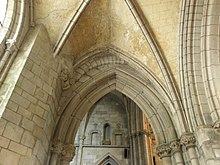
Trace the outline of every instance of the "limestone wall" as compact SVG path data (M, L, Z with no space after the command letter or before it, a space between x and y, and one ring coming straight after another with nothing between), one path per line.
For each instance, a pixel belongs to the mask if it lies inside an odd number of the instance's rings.
M49 145L54 125L59 96L59 92L55 93L55 89L57 88L58 67L58 63L53 59L50 42L46 30L42 27L36 27L35 30L31 30L18 54L13 67L10 72L12 72L19 77L5 110L0 121L0 164L17 165L15 164L25 165L29 165L33 164L38 165L42 165L46 164ZM19 69L23 69L21 73L18 73ZM22 63L26 63L23 68Z
M119 101L117 97L112 94L108 94L108 95L104 97L96 104L92 113L88 121L85 133L85 137L84 141L82 145L80 145L80 142L77 137L83 137L83 122L81 125L78 134L76 137L76 147L77 145L76 154L74 160L71 165L74 165L80 161L80 152L82 155L82 163L85 165L97 165L97 162L99 162L106 158L109 155L116 159L118 161L123 164L127 164L129 160L128 158L124 158L124 149L129 149L128 130L128 121L126 112L123 105ZM111 128L111 133L110 144L104 144L104 126L107 122ZM116 135L121 136L121 143L119 137ZM97 133L96 138L93 133Z

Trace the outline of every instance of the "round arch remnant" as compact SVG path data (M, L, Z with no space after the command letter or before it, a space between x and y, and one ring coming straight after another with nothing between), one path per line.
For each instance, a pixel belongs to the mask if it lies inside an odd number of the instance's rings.
M80 123L84 116L98 100L110 92L116 90L127 96L137 104L147 117L152 126L158 145L168 146L168 155L170 155L169 143L178 139L178 135L181 135L181 126L184 125L181 120L184 120L177 117L174 106L164 86L147 68L140 65L141 63L129 58L129 57L113 49L107 49L103 51L93 52L77 62L73 67L74 79L65 80L65 83L69 83L69 89L65 88L64 94L66 99L61 109L61 116L56 128L54 135L54 142L60 142L64 144L72 144L77 132Z

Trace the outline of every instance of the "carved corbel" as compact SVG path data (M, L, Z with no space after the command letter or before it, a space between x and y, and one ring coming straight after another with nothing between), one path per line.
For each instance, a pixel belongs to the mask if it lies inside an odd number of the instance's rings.
M18 48L16 44L16 40L12 39L7 39L5 45L6 43L6 50L10 52L11 53L16 50L18 50Z
M61 155L61 160L64 160L69 162L72 161L73 158L75 154L75 148L73 144L65 144L67 145L63 145L62 156Z
M216 129L220 129L220 120L216 121L213 125L213 128Z
M62 89L65 90L69 89L74 82L74 81L68 70L69 69L63 68L60 73L60 77L62 85L61 83L62 87Z
M170 147L172 151L171 150L172 154L173 154L173 153L181 151L181 145L179 140L174 140L176 141L172 141L170 144Z
M156 148L156 152L157 154L160 158L161 159L165 157L170 157L171 155L171 149L169 144L163 144L161 145Z
M185 146L187 147L185 148L194 147L195 146L196 140L195 136L191 133L185 133L187 134L183 134L181 138L180 143Z
M63 143L59 142L53 142L51 148L51 152L55 153L59 155L62 153L63 149Z

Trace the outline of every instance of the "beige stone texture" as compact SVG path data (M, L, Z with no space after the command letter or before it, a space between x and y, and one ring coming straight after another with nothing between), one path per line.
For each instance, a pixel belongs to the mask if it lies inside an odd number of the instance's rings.
M175 76L175 80L179 83L178 68L178 59L179 61L177 54L179 53L178 48L178 39L179 19L180 1L178 0L147 0L141 1L143 0L137 0L138 6L140 6L141 10L146 18L148 22L158 44L159 45L162 52L166 59L168 64L171 69L173 75Z
M8 164L13 165L11 164L15 165L18 164L20 156L18 155L20 154L17 154L11 151L4 149L2 149L0 153L0 164L6 165L6 164L10 165Z
M76 59L92 50L105 47L114 46L136 58L141 61L150 68L152 72L159 76L162 80L164 76L160 75L161 71L153 54L141 30L136 21L129 8L124 1L118 0L112 0L108 1L104 0L92 0L88 6L80 17L79 20L67 40L61 53L61 54L66 55L73 55Z
M64 29L65 26L67 26L67 22L69 22L74 13L80 4L81 2L81 0L69 0L63 1L43 0L37 0L35 1L34 1L36 17L36 22L40 24L41 23L43 23L50 33L49 34L51 40L53 44L55 44L62 33ZM54 26L55 23L58 26Z
M117 90L123 97L123 103L132 109L139 108L144 112L152 127L151 132L137 131L131 136L135 138L146 133L147 137L153 130L155 137L154 141L157 153L164 165L176 164L209 165L220 165L220 159L220 71L220 39L219 35L220 23L220 0L181 0L41 0L7 0L7 11L4 20L0 20L0 165L44 165L56 162L52 164L67 164L72 159L74 150L73 145L79 125L85 114L94 108L95 103L108 93ZM90 148L91 136L86 132L85 136L76 139L79 143L84 137L88 150L83 153L84 163L89 165L98 161L111 151L118 160L122 160L122 148L104 147L104 154L98 147ZM110 118L115 122L122 115L115 113L105 116L107 113L100 111L96 119L92 118L87 127L90 131L94 130L94 123L98 121L99 133L103 130L102 117L106 123ZM130 116L131 122L137 126L140 121L140 114L138 111ZM134 151L137 157L141 159L140 154ZM140 145L136 141L129 144ZM130 104L129 99L136 103ZM87 5L83 11L82 5ZM97 145L101 143L99 138ZM128 164L127 160L122 163Z

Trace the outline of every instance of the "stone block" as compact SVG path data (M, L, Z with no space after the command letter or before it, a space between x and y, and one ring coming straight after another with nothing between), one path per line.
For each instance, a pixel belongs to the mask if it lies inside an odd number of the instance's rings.
M36 165L34 162L34 157L32 156L21 156L19 161L18 165Z
M0 136L0 147L7 148L8 148L8 147L10 140L4 137Z
M46 83L44 83L43 86L43 90L49 94L50 95L52 95L53 89L53 88Z
M29 108L29 111L33 113L34 114L38 115L39 117L43 117L43 115L45 110L44 109L37 105L31 104Z
M27 147L18 143L11 141L9 146L9 150L10 150L22 155L26 155L27 149Z
M32 118L32 113L28 110L20 106L19 105L18 112L18 113L27 118L30 119Z
M6 123L6 119L5 121L2 117L0 120L0 134L1 136L5 128L7 121Z
M33 147L35 143L35 139L33 135L28 131L25 131L23 135L21 140L21 144L22 144L28 147L33 148Z
M20 142L22 135L24 131L23 128L20 127L12 123L7 123L6 128L5 126L5 130L3 134L4 137L8 137L7 138L17 142Z
M38 105L44 109L44 110L49 111L50 111L50 106L47 104L41 101L40 102L39 100Z
M33 120L39 127L43 128L45 124L45 120L44 120L38 116L36 115L34 115Z
M28 58L28 60L27 60L25 65L25 69L30 70L32 69L33 65L33 61L32 60Z
M31 80L31 81L37 85L38 87L42 88L43 84L43 81L40 77L36 76Z
M19 161L20 156L17 154L11 151L4 149L2 149L0 153L0 164L3 165L16 165Z
M18 94L19 95L21 95L23 91L19 86L17 86L14 88L14 92Z
M12 98L10 99L19 105L25 108L28 108L30 104L30 101L23 97L15 93L13 93L11 97Z
M38 65L34 63L31 71L37 76L40 76L41 72L42 72L42 68Z
M34 122L24 117L22 120L21 126L25 129L31 131L35 131L33 130L34 128Z
M34 93L36 89L36 85L26 78L24 78L22 84L21 83L21 88L31 95L34 95Z
M34 78L35 75L29 70L25 68L24 68L22 72L22 75L26 78L30 80Z
M10 99L7 105L7 108L11 109L11 110L16 112L18 108L18 104L17 104L11 100Z
M45 164L46 159L46 155L47 155L40 141L37 141L34 148L33 152L34 156L35 154L36 156L40 161L41 164Z
M20 116L17 112L16 114L15 112L8 109L7 108L3 114L3 118L4 118L9 121L17 125L20 123L21 119L21 114Z
M46 102L47 102L48 95L45 91L40 88L37 88L35 92L35 97L39 99L40 100L45 103Z
M31 102L31 103L36 104L38 100L32 95L31 95L28 93L24 91L22 94L22 96Z

